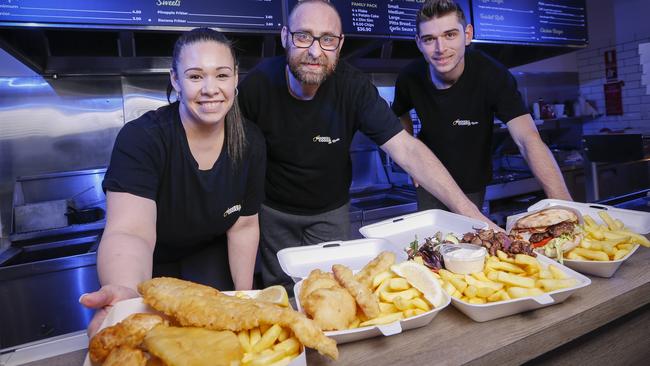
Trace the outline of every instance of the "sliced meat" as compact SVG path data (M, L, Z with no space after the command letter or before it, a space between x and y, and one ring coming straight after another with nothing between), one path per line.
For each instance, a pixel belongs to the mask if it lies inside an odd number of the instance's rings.
M574 224L570 222L563 222L552 226L548 229L550 233L553 237L558 237L564 234L568 233L572 233L574 229Z
M531 235L529 239L531 243L536 243L541 241L546 238L550 236L548 232L543 232L545 233L536 233Z
M497 233L489 229L487 230L477 230L477 233L464 233L462 241L464 242L483 246L487 249L489 254L493 256L497 255L497 250L500 250L512 257L516 254L527 254L533 256L535 256L533 249L528 241L522 240L514 235L507 235L501 232Z
M467 243L471 243L479 236L474 233L468 232L463 235L461 242Z

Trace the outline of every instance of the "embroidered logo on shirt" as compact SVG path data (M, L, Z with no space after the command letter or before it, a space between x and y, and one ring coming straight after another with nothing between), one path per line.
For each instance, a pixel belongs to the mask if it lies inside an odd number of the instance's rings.
M333 138L326 136L322 136L318 135L313 138L313 142L322 143L332 144L337 142L341 139L340 138L332 139Z
M451 124L454 126L472 126L478 124L478 122L474 121L457 119Z
M224 212L223 216L224 218L231 214L235 212L237 212L241 210L241 205L237 204L229 208Z

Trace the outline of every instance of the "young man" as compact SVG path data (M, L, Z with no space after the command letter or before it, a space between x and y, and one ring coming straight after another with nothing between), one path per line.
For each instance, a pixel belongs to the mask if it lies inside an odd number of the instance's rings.
M282 28L281 39L287 56L266 60L249 73L240 85L239 101L244 116L258 124L266 138L267 148L266 199L260 211L262 274L264 285L291 282L280 267L276 255L279 250L287 247L314 244L326 241L347 239L349 231L349 189L351 181L351 162L349 150L354 133L359 129L375 142L425 187L455 212L480 219L493 225L461 191L438 159L420 142L404 131L400 123L380 96L368 77L338 58L344 41L340 17L332 5L322 0L307 0L298 3L290 13L287 26Z
M468 24L460 6L452 0L427 0L416 16L417 35L416 43L423 56L405 67L397 77L393 110L400 118L407 131L413 132L412 121L408 112L414 107L421 122L421 130L418 137L442 162L463 191L478 207L482 206L486 186L492 178L491 149L494 116L505 122L512 137L548 197L571 200L559 168L548 148L541 139L533 121L524 104L513 76L504 66L480 52L466 48L472 40L473 26ZM415 176L419 210L438 208L447 209L445 204L418 185L419 181Z

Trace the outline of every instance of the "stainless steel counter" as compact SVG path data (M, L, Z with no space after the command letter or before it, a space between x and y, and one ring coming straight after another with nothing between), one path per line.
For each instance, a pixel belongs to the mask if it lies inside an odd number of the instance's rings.
M91 310L85 308L77 302L81 294L97 290L99 286L96 270L96 256L94 252L88 253L96 243L97 235L49 244L42 247L16 251L4 256L4 265L0 265L0 350L20 344L49 338L54 336L85 329L93 314Z

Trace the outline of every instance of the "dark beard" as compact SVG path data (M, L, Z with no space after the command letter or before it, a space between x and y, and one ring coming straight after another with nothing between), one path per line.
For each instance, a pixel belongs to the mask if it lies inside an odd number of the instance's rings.
M300 61L313 61L310 58L298 60L296 63L292 62L289 54L287 52L287 63L291 72L296 79L303 84L314 85L319 85L323 83L328 77L334 73L337 63L334 63L330 69L325 64L325 71L322 73L314 74L316 73L306 72L300 69Z

